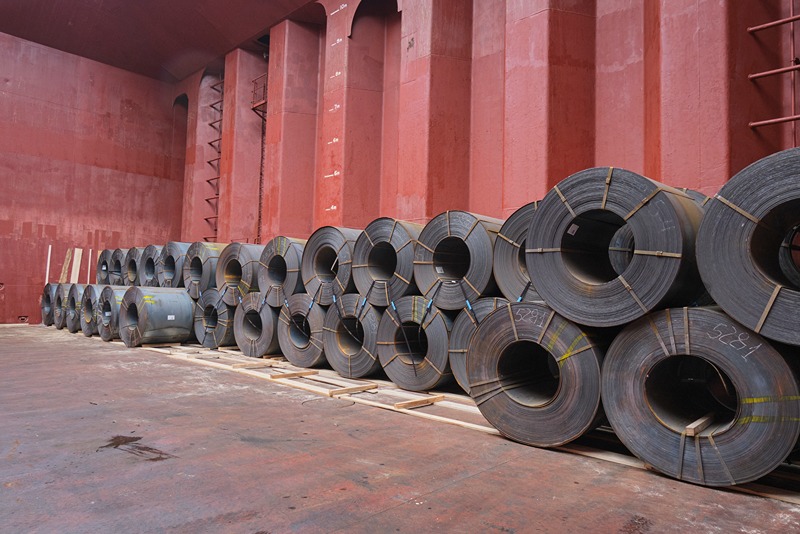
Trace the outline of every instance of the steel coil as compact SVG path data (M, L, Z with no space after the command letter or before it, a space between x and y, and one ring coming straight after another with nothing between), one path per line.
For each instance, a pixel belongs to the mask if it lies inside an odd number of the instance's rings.
M466 359L467 352L473 335L484 318L499 307L508 305L508 301L503 298L488 297L479 299L473 304L461 310L454 322L450 333L449 344L449 362L451 370L456 381L463 390L469 394L470 390Z
M482 296L491 296L496 290L492 267L494 243L504 221L462 211L447 211L432 219L421 232L415 249L414 274L420 292L438 308L446 310L461 310L467 301L473 302Z
M394 302L383 314L378 329L378 355L382 366L390 380L403 389L415 391L426 391L445 384L452 379L448 358L449 333L452 327L452 319L430 301L420 296L406 296Z
M183 283L192 299L198 299L204 291L216 287L216 267L219 257L224 249L229 244L205 242L195 242L188 248L183 266Z
M795 287L800 287L800 226L795 226L787 235L781 245L779 256L779 264L781 271L791 283Z
M83 284L72 284L68 292L67 301L65 326L70 333L76 333L81 330L82 316L82 301L84 290L86 286Z
M504 436L519 442L540 447L553 447L572 441L599 424L602 419L600 373L604 351L594 342L591 333L559 315L546 306L528 303L516 303L506 305L487 316L479 325L467 353L467 366L470 394L487 420Z
M159 282L156 271L156 267L163 248L164 247L151 244L144 248L140 259L138 276L140 285L148 287L158 287Z
M259 358L268 354L276 354L280 352L277 331L278 311L266 303L263 293L257 292L245 295L235 311L233 326L235 340L238 347L245 356Z
M252 244L232 243L224 248L218 259L215 273L216 285L225 303L231 306L235 306L239 304L244 296L251 292L259 292L258 277L260 256L266 246Z
M564 317L580 324L601 327L618 326L639 318L652 310L674 305L684 305L694 301L705 291L696 268L694 249L696 232L702 216L701 208L683 191L666 186L624 169L610 168L595 168L579 172L563 180L546 195L534 213L527 239L526 259L529 272L536 272L533 283L543 300ZM630 227L635 245L632 259L621 275L614 272L609 255L609 246L615 233L625 224Z
M156 275L159 287L168 288L173 288L184 287L183 267L185 262L186 254L192 243L178 242L169 241L162 249L161 254L158 258L156 265Z
M235 345L233 323L235 308L225 303L219 291L213 288L205 290L195 302L194 311L194 335L203 347L215 349L222 346Z
M533 215L539 202L532 202L517 209L505 222L501 228L494 245L493 260L494 275L500 292L511 302L529 302L542 303L541 298L533 286L527 267L525 256L527 237Z
M356 378L369 376L382 368L377 355L377 332L381 317L381 311L370 304L367 299L356 294L346 294L339 298L335 298L333 303L328 309L324 322L323 342L325 355L332 368L346 378Z
M362 230L357 229L326 226L318 229L311 235L304 249L301 265L306 292L320 305L327 306L333 302L333 295L339 297L346 293L352 292L356 290L352 277L352 270L353 248Z
M128 288L124 286L109 286L107 285L102 287L98 301L97 309L98 317L97 321L98 331L102 340L108 342L114 339L119 339L119 311L122 300Z
M49 283L44 286L40 304L42 324L46 326L52 326L54 323L54 307L57 284Z
M258 282L260 291L264 294L268 305L275 308L283 307L284 299L296 293L303 293L305 289L301 269L301 264L306 240L278 236L269 241L262 252L260 260L260 268L258 272Z
M65 284L59 283L56 289L53 312L54 321L54 325L58 330L62 329L66 326L68 295L72 284Z
M109 271L109 285L125 285L126 272L125 265L125 259L129 249L116 248L112 253Z
M110 273L112 262L113 249L106 249L99 252L96 269L96 280L97 284L110 284Z
M160 288L135 286L129 288L125 293L119 309L119 335L127 347L135 347L143 344L166 343L181 343L193 337L193 314L194 302L185 290L178 288Z
M296 294L288 297L279 314L278 333L279 345L283 354L291 364L300 367L308 368L322 365L325 361L323 341L323 328L326 309L313 301L309 294Z
M712 297L732 318L765 337L788 344L800 345L800 289L780 267L781 245L800 223L800 149L795 148L774 154L751 164L733 177L709 203L698 238L698 260L701 274Z
M800 434L800 409L797 380L781 354L759 335L736 322L716 308L679 308L656 312L626 327L610 345L603 369L603 401L609 421L620 439L635 455L661 472L679 479L710 486L726 486L755 480L773 470L793 449Z
M98 306L99 296L104 286L95 284L85 285L80 306L80 310L79 314L82 333L88 337L98 334Z
M140 271L142 255L145 249L142 247L132 247L127 250L123 263L122 271L123 285L132 286L142 285L141 280L142 277Z
M414 281L414 248L424 226L391 218L384 217L372 221L359 236L355 244L353 258L353 279L358 292L367 298L368 302L374 306L386 307L393 301L410 294L417 294L418 290Z

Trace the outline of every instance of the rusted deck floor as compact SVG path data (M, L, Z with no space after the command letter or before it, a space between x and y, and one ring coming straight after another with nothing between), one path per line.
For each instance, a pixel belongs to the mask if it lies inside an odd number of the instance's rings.
M797 532L800 528L800 506L681 483L653 473L560 452L535 449L480 432L305 393L259 379L177 361L144 349L131 350L43 327L0 327L0 530L7 532L346 532L688 532Z

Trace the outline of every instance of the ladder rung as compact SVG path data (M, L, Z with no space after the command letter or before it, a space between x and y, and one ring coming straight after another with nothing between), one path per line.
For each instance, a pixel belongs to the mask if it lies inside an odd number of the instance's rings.
M219 80L221 81L216 82L210 86L211 88L219 91L219 89L218 88L224 85L224 80Z
M217 181L221 178L219 176L215 176L217 177L214 177L206 179L206 181L210 183L212 181Z
M208 202L209 201L214 200L218 201L219 199L219 195L215 195L215 196L205 198L204 200Z
M218 216L216 215L214 216L204 217L204 220L208 221L213 220L217 220L218 218Z

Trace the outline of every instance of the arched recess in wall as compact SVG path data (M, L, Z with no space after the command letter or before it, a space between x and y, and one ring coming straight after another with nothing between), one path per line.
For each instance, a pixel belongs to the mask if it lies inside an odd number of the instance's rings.
M399 102L402 16L395 0L362 0L356 9L350 27L347 68L348 103L345 128L350 151L346 159L349 168L345 168L345 218L352 224L366 224L377 216L393 213L397 193L399 146ZM347 198L353 198L348 206ZM379 176L379 184L375 183Z

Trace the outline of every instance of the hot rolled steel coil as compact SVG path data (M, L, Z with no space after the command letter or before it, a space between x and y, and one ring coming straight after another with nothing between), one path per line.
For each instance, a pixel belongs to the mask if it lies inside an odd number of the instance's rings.
M220 292L225 303L231 306L235 306L239 304L244 296L251 292L259 292L258 277L260 258L265 246L252 244L232 243L224 248L218 259L215 273L216 285Z
M372 306L386 307L393 301L410 294L417 294L418 290L414 281L414 248L424 226L417 224L398 220L392 218L384 217L372 221L364 230L356 241L353 258L353 279L359 294L364 295Z
M82 333L87 337L98 334L98 304L100 294L104 286L95 284L85 286L80 306L80 320Z
M107 286L102 286L99 297L97 307L97 321L98 331L102 340L108 342L114 339L119 339L119 311L122 300L128 288L125 286Z
M125 266L125 259L129 249L116 248L112 253L109 274L109 285L125 285L125 279L127 278L127 274Z
M320 305L327 306L332 303L334 294L338 297L356 290L352 277L352 270L353 248L362 230L326 226L318 229L311 235L304 249L301 266L306 291Z
M87 285L81 284L72 284L69 290L67 300L66 315L65 326L70 333L75 333L81 330L82 316L82 301L84 290Z
M466 393L470 394L469 380L466 359L468 349L473 336L481 322L493 311L508 304L507 299L494 297L485 297L477 300L474 304L461 310L453 324L449 340L449 364L455 380Z
M378 355L382 366L390 380L403 389L415 391L426 391L451 382L452 376L448 359L449 334L452 327L452 319L445 313L434 306L431 301L419 296L407 296L397 300L383 314L378 329Z
M496 287L492 268L494 243L504 221L462 211L447 211L432 219L424 228L415 249L414 275L421 294L434 303L438 308L446 310L461 310L467 301L474 302L480 297L494 294Z
M280 352L280 346L278 340L278 310L268 305L264 298L264 293L256 292L244 296L241 303L237 306L234 314L233 327L236 344L245 356L259 358L268 354L276 354Z
M173 288L184 287L183 267L185 262L187 252L192 243L170 241L164 246L158 259L156 265L156 275L159 287L168 288Z
M96 282L99 284L110 284L110 274L112 262L113 249L104 249L98 256L96 272Z
M143 344L164 343L181 343L193 337L193 314L194 302L185 290L178 288L153 288L133 286L126 291L119 308L119 335L127 347L135 347Z
M225 303L220 293L215 289L208 289L195 301L194 312L194 335L203 347L214 349L223 346L230 346L235 344L233 323L235 307Z
M44 286L40 304L41 312L42 324L46 326L52 326L54 323L54 307L57 284L49 283Z
M800 345L800 289L780 268L781 245L800 223L800 187L797 180L800 175L800 149L795 148L771 155L752 164L741 171L722 187L709 203L698 237L697 257L701 274L712 297L732 318L765 337L788 344Z
M156 271L156 266L159 260L163 247L151 244L144 248L141 256L139 264L138 278L141 286L152 287L158 287L159 282Z
M72 284L58 284L54 299L53 318L55 327L60 330L66 326L68 296Z
M228 244L204 242L195 242L188 248L183 266L183 282L190 296L195 300L199 299L203 292L209 289L216 288L216 268L219 257Z
M354 378L369 376L382 368L377 352L377 334L382 310L374 308L366 298L355 294L347 294L339 298L335 298L334 302L328 309L324 322L323 342L325 355L331 366L343 377Z
M795 226L787 235L781 245L779 256L779 263L781 271L791 283L795 287L800 287L800 226Z
M123 285L130 286L144 285L141 282L141 263L142 255L144 251L144 247L133 247L128 249L123 262L122 273Z
M489 315L479 325L467 354L467 365L470 394L485 417L504 436L519 442L540 447L554 447L570 442L597 426L602 419L601 394L601 368L604 351L589 332L556 313L546 306L529 303L507 304Z
M511 302L529 302L542 303L541 298L534 288L527 267L525 255L527 235L530 227L530 223L539 202L532 202L517 209L505 222L501 228L494 245L493 254L493 265L494 275L500 292Z
M296 293L301 293L305 292L301 270L302 258L306 240L277 236L266 245L261 255L258 276L259 289L265 296L267 305L279 309L284 303L284 299Z
M325 308L316 303L309 294L296 294L288 297L286 302L280 310L278 328L278 337L281 351L290 363L296 366L308 368L322 365L325 361L323 338L323 327L325 319Z
M576 173L556 185L540 203L532 219L526 246L526 259L529 272L535 272L534 286L546 303L569 320L588 326L609 327L628 323L655 309L694 302L705 291L697 270L695 258L695 237L702 215L701 207L687 194L624 169L612 168L593 168ZM609 247L615 233L625 224L631 229L635 246L632 259L621 275L615 272L609 258Z
M607 416L618 437L635 455L661 472L678 479L710 486L727 486L755 480L777 467L794 448L800 434L799 384L785 358L762 337L733 320L717 308L676 308L653 313L627 326L609 346L602 377L603 401Z

